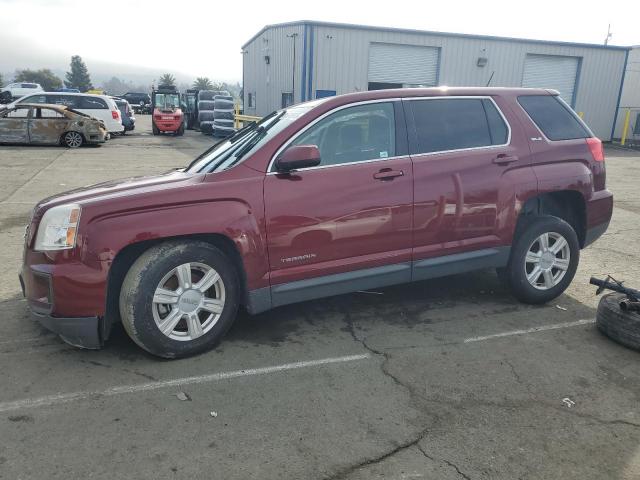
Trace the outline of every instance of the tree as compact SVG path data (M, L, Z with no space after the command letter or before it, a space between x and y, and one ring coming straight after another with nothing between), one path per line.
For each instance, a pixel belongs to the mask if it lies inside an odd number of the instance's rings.
M88 70L86 65L80 56L76 55L71 57L70 71L66 72L66 76L65 85L69 88L78 88L82 93L93 88Z
M193 88L195 89L202 90L213 90L213 85L210 79L206 77L197 77L193 84Z
M131 88L131 85L120 79L114 76L109 80L102 83L102 89L109 94L118 96L123 94L129 91L137 91Z
M41 85L45 91L54 91L62 87L63 84L61 79L57 76L49 69L32 70L28 69L21 70L16 70L14 77L14 82L26 82L37 83Z
M164 85L169 86L175 86L176 79L175 78L172 74L167 73L162 75L159 79L159 85L164 86Z

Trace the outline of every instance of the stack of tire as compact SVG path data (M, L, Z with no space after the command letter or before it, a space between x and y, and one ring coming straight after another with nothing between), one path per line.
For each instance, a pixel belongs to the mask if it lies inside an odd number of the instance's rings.
M227 92L224 94L218 95L214 97L213 126L213 137L226 137L231 136L234 132L234 104L233 99Z
M212 134L214 125L214 109L215 104L214 97L221 95L228 95L228 92L224 91L206 90L201 90L198 94L198 123L200 131L205 134Z

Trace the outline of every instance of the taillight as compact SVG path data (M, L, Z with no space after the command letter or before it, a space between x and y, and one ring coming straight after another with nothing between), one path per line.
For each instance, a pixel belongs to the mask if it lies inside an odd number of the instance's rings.
M594 161L601 162L605 161L603 146L601 140L594 137L585 139L587 144L593 157Z
M114 120L118 120L119 118L119 112L117 110L114 110L110 113L112 113L112 117Z

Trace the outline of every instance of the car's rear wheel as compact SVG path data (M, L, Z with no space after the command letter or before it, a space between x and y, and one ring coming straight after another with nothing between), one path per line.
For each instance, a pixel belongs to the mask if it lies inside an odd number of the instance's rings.
M549 216L533 216L523 221L518 230L507 267L499 272L499 276L507 284L514 296L525 303L538 304L547 302L559 296L570 284L575 274L578 265L580 249L576 233L570 225L560 218Z
M78 148L83 144L84 140L83 136L79 133L74 131L70 131L65 133L63 137L63 144L69 148Z
M131 267L124 280L120 294L120 313L125 330L140 347L157 356L168 358L177 358L196 354L210 349L218 343L235 319L239 301L239 283L237 271L230 259L216 247L203 242L167 242L151 248L141 255Z

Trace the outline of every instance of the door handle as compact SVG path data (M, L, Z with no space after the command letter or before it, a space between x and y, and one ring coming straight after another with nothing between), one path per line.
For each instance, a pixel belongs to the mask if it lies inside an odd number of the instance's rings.
M389 168L381 170L373 175L373 178L377 180L386 181L392 180L397 177L405 175L402 170L393 170Z
M519 160L518 156L505 154L500 154L492 160L493 163L499 165L507 165L511 163L515 162Z

